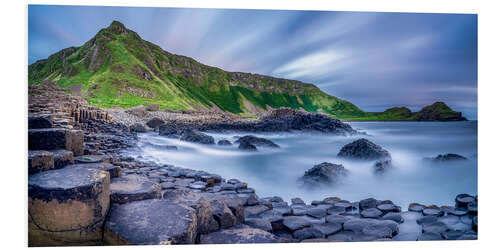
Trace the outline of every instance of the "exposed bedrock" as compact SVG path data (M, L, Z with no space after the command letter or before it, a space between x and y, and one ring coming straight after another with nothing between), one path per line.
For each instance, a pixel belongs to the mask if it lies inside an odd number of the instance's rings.
M71 130L59 128L45 128L43 129L28 129L28 148L31 150L49 150L64 149L72 151L75 156L83 155L83 131L77 130Z
M28 246L87 245L102 244L102 234L101 227L109 207L109 186L110 178L107 172L95 169L75 168L65 168L56 170L47 171L29 176L28 183L28 211L29 215L28 238Z

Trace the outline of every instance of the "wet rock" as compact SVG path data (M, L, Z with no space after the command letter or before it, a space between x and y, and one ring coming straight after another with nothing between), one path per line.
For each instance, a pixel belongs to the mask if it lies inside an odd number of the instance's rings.
M437 156L433 158L424 158L424 160L426 160L438 163L443 162L458 161L462 161L467 160L467 158L457 154L447 153L449 154L440 154Z
M478 213L478 208L477 203L475 200L474 202L468 203L467 208L469 214L473 215L477 215Z
M159 131L159 135L168 137L173 138L177 138L181 136L183 129L178 126L177 124L173 123L165 123L167 124L160 125L158 129Z
M139 133L144 133L148 131L148 130L143 124L139 123L134 123L136 124L133 124L129 126L129 130L132 132Z
M318 207L314 208L307 209L306 214L312 217L317 218L322 218L326 216L327 215L326 210L327 209L321 208L316 208Z
M324 238L324 234L316 228L307 227L294 231L293 233L293 237L298 240L300 241L308 239L319 238Z
M292 210L290 206L289 206L287 202L276 202L272 203L272 208L275 210L287 215L292 214Z
M187 129L182 132L182 134L179 140L186 141L195 143L206 144L215 144L214 138L211 136L210 136L198 131Z
M411 203L408 208L409 211L416 212L422 212L426 207L426 206L416 203Z
M380 217L383 213L379 209L375 208L367 208L369 209L362 210L360 213L361 216L365 218L376 218Z
M110 186L111 194L110 198L112 202L120 204L136 201L148 199L161 198L161 187L160 185L147 180L144 178L129 175L124 177L112 179Z
M163 191L164 190L169 189L173 189L175 188L175 184L171 182L164 182L160 184Z
M384 220L390 220L394 221L398 223L402 223L404 222L404 218L402 217L401 213L397 212L390 212L381 217Z
M70 169L64 168L34 174L28 177L28 246L85 245L102 244L102 234L101 227L109 207L109 185L110 179L108 173L94 169Z
M284 229L285 229L290 232L293 232L302 228L311 226L311 222L301 217L293 216L288 216L283 219L283 223Z
M441 233L441 236L446 240L456 240L460 238L464 233L463 231L459 230L452 230L448 231Z
M365 160L392 159L388 151L368 140L364 138L355 141L344 146L337 155L338 157Z
M442 222L437 221L439 222L427 223L422 225L422 232L428 232L440 234L444 232L449 230L447 226Z
M258 215L270 209L268 206L262 205L257 205L253 206L249 206L245 207L245 216L248 217L253 217Z
M375 225L380 226L384 226L390 228L392 232L392 235L396 235L399 231L399 228L398 223L395 222L390 220L385 220L365 219L351 219L345 222L344 222L343 226L344 230L348 230L352 231L356 233L362 233L362 230L366 227Z
M444 215L444 212L442 211L438 208L426 208L421 212L426 216L431 215L436 216L440 216Z
M456 240L477 240L477 235L473 234L465 234L463 235Z
M29 174L33 174L49 170L54 168L54 157L53 153L47 151L41 150L29 150L28 153L28 172Z
M35 129L52 128L53 126L53 119L51 115L49 114L29 114L28 117L28 128L31 129Z
M361 200L359 203L359 206L360 210L363 210L371 208L376 208L377 204L378 203L376 199L372 198L368 198L368 199Z
M239 149L249 151L257 151L257 147L254 145L248 142L241 142L238 147Z
M188 185L189 188L196 189L204 190L206 187L207 185L208 184L202 181L195 181L197 182L193 182Z
M429 215L431 216L425 216L420 218L416 220L417 224L422 225L427 224L431 224L438 221L438 217L434 215Z
M219 140L217 144L221 146L229 146L233 144L228 140Z
M102 163L104 162L109 163L112 161L112 157L108 155L82 155L84 156L79 156L74 158L74 161L77 163Z
M381 224L374 224L365 227L362 229L362 233L366 235L373 236L377 238L391 238L392 236L392 230L388 226Z
M73 152L68 150L64 150L62 149L60 150L53 150L49 151L54 155L54 168L58 169L62 168L66 166L74 163L74 159Z
M387 203L385 204L383 204L377 205L377 209L378 209L385 213L390 212L399 212L400 210L401 209L397 209L399 208L393 204Z
M350 219L345 216L339 215L329 215L327 216L326 217L326 222L329 223L337 223L342 225L343 224Z
M248 143L257 146L268 147L279 148L279 145L278 145L270 140L263 138L257 137L252 135L248 135L246 136L240 137L237 141L236 139L236 143Z
M299 216L306 215L307 211L309 208L307 206L303 205L293 205L291 208L292 211L291 211L293 215Z
M328 222L324 224L313 224L312 227L317 230L321 232L321 234L325 235L326 236L334 234L340 232L342 229L342 224L340 223L336 223Z
M335 164L324 162L323 163L316 165L312 168L306 171L300 180L306 185L329 184L333 184L337 183L342 180L342 178L348 176L349 172L340 164Z
M87 168L96 169L104 171L106 171L110 174L110 178L116 178L121 177L122 173L121 168L118 166L113 165L109 163L88 163L86 164L74 164L66 166L66 168Z
M346 209L344 207L334 206L330 208L327 211L328 214L331 215L335 215L342 214L346 212Z
M149 127L154 129L158 129L161 125L165 124L165 123L162 119L155 117L151 119L145 124Z
M292 198L291 201L292 205L305 205L305 202L300 198Z
M264 219L256 218L249 218L245 220L245 224L246 224L251 227L256 228L269 232L271 232L273 229L270 221Z
M117 206L115 205L110 212L104 228L104 242L108 245L152 245L175 244L194 244L197 232L197 217L194 209L180 204L173 203L167 200L157 199L149 199L145 200L132 202Z
M390 160L385 159L387 160L380 160L375 162L374 167L374 172L377 174L382 174L389 170L389 169L393 168L392 161L392 160L388 159Z
M478 216L474 216L472 220L472 227L473 231L477 232L478 230Z
M260 229L254 228L244 225L240 225L235 227L208 234L200 235L200 244L230 244L263 243L278 243L282 241L276 236L270 233Z
M430 241L439 240L443 240L443 239L439 233L429 232L424 232L418 237L417 241Z
M476 199L472 196L468 194L458 194L455 199L456 207L458 208L462 208L467 209L469 203L476 201L474 200Z

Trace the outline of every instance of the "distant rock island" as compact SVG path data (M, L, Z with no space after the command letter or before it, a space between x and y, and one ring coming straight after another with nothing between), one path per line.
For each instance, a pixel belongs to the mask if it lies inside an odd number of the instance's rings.
M313 84L256 74L237 72L228 72L218 68L204 65L189 57L173 54L150 42L144 40L135 32L126 28L121 22L113 21L109 27L102 29L82 46L67 48L28 66L28 85L38 85L45 82L52 82L86 99L91 106L110 108L118 107L127 108L142 105L155 105L157 109L211 111L222 111L245 117L256 118L271 110L284 107L316 113L322 113L341 120L403 120L426 121L460 121L465 119L460 112L455 112L442 102L437 102L414 113L405 107L389 109L383 112L365 112L350 102L327 94Z

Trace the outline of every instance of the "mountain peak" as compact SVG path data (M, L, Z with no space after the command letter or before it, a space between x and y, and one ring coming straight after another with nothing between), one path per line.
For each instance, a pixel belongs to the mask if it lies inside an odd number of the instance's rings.
M105 29L113 33L120 34L124 34L128 33L128 29L126 28L124 24L118 21L115 20Z

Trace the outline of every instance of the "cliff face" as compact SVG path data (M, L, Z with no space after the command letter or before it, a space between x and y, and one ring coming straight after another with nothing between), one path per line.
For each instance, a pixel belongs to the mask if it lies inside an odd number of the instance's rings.
M116 106L127 107L156 103L163 109L184 110L202 110L219 109L238 114L255 115L261 114L271 108L288 107L295 109L301 109L311 112L323 112L335 117L354 116L363 116L364 112L350 102L328 95L312 84L308 84L293 80L276 78L268 76L238 72L228 72L221 69L204 65L191 58L169 53L158 46L142 39L139 35L115 20L109 27L101 30L91 39L82 46L64 49L43 60L38 61L29 66L29 85L36 85L48 80L64 88L68 88L87 99L91 105L106 107Z

